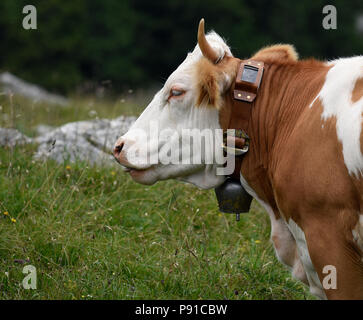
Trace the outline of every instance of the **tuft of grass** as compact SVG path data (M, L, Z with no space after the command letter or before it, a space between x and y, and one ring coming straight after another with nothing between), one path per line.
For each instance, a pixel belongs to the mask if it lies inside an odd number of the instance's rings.
M138 185L118 168L107 168L91 167L84 163L67 163L60 165L51 161L37 162L31 159L36 146L25 146L12 149L1 149L0 157L0 299L302 299L311 298L304 285L292 279L289 273L276 259L269 239L270 227L269 219L260 206L254 202L250 213L242 216L240 222L234 222L234 216L219 213L213 191L202 191L192 186L174 181L160 182L153 186ZM23 267L29 264L36 266L38 280L36 290L25 290L22 285Z

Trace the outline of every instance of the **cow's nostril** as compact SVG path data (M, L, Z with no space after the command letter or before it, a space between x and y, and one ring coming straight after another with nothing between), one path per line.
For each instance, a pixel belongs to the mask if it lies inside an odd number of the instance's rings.
M113 152L115 157L119 156L119 155L121 152L123 148L124 144L122 141L121 143L116 146L115 147Z

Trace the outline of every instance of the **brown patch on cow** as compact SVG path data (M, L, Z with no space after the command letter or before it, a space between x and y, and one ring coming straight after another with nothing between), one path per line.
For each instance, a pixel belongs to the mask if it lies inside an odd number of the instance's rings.
M223 104L223 95L225 92L233 82L236 76L237 66L237 59L230 57L225 57L222 61L217 64L214 64L204 57L197 62L195 70L195 75L197 90L197 96L196 105L199 106L204 105L216 108L220 110Z
M291 218L304 230L306 221L300 211L312 211L311 206L315 209L321 208L327 203L334 204L335 207L348 207L352 209L359 204L354 197L355 190L344 162L341 142L339 142L336 131L336 118L332 117L324 121L320 118L324 109L321 100L317 99L311 109L306 109L297 122L286 146L281 145L281 158L275 171L275 194L287 221Z
M276 45L274 45L266 47L258 51L252 58L252 59L257 60L264 60L285 61L297 61L298 59L298 55L295 49L292 45L280 44Z
M292 166L291 174L287 171L286 176L279 178L276 174L276 167L282 160L281 153L286 151L288 157L290 149L294 154L299 154L299 150L312 138L304 132L301 136L302 140L286 149L286 144L292 132L296 130L296 126L303 112L308 110L311 102L321 89L324 83L326 75L330 68L323 63L312 59L297 62L279 61L265 63L265 70L259 91L254 104L248 128L244 128L250 137L250 151L244 156L242 164L242 174L250 186L257 194L260 199L268 203L275 213L284 214L287 221L294 210L280 208L275 200L279 199L280 191L275 184L289 185L292 175L300 176L301 172L295 172L294 161L289 160L288 166ZM292 188L288 188L286 193L294 198L298 192ZM233 112L229 110L230 118L236 118ZM237 129L242 124L235 123ZM229 108L233 110L233 103ZM283 199L281 203L287 203Z
M352 96L351 99L353 103L357 102L359 100L363 97L363 78L361 78L356 81L355 86L352 92Z
M209 60L202 58L198 63L196 67L197 79L197 106L204 104L215 107L219 110L221 101L220 88L218 82L218 75L217 70L213 64Z

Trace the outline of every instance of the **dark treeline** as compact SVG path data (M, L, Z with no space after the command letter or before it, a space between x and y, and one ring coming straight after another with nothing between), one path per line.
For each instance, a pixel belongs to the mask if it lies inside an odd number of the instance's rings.
M200 18L205 17L207 30L213 29L225 38L237 57L246 57L263 46L274 43L291 43L295 45L301 57L315 57L323 59L332 59L337 57L363 54L363 34L358 32L356 25L357 16L363 14L363 0L339 0L333 1L313 0L296 1L280 0L176 0L172 1L110 0L43 0L39 1L17 0L0 0L0 68L11 72L25 79L55 91L67 93L88 82L111 81L113 88L117 90L133 87L146 87L155 83L162 83L169 74L184 58L187 52L195 47L197 27ZM22 7L28 4L36 5L38 16L38 30L23 30L22 25L23 16ZM338 13L338 30L325 30L322 26L323 13L322 8L329 3L335 5Z

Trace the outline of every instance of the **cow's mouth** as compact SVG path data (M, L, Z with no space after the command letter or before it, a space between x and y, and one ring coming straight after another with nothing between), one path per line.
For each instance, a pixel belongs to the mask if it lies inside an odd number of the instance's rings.
M131 174L133 172L141 172L146 171L152 167L152 166L142 168L138 168L130 164L127 160L125 162L125 159L121 159L117 157L114 154L114 159L117 163L121 165L122 170Z
M133 172L140 172L148 170L151 167L147 168L143 168L141 169L133 167L129 167L122 165L121 166L123 171L126 172L130 173Z
M129 175L136 174L140 174L145 172L151 169L152 169L153 166L151 166L144 168L139 168L128 166L123 165L125 164L121 164L122 170L125 172L131 174Z
M150 185L156 182L156 176L153 170L155 166L156 165L150 165L147 167L138 168L130 163L123 157L116 157L114 154L114 158L118 164L120 164L122 169L124 172L129 174L133 180L139 183L143 184Z
M151 185L155 183L157 180L154 172L153 171L153 167L155 166L151 166L146 168L142 168L127 167L123 165L122 166L124 172L129 174L132 179L136 182L147 185Z

